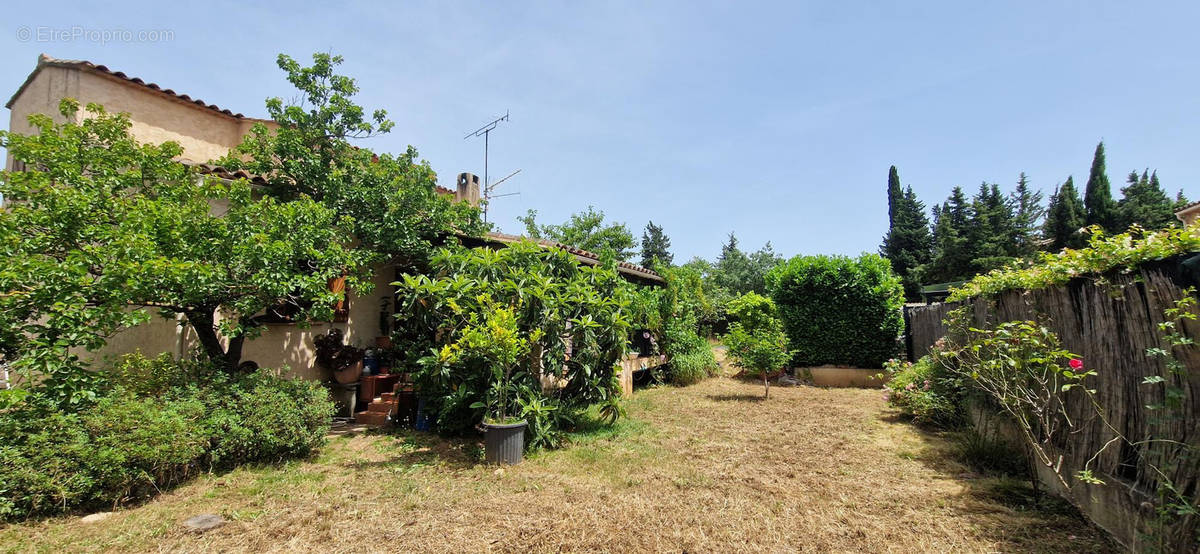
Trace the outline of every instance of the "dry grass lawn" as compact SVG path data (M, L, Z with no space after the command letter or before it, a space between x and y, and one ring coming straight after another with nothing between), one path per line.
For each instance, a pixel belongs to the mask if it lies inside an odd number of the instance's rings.
M649 552L1095 552L1118 551L1100 532L1065 507L1030 510L1024 486L1017 481L977 475L955 461L949 440L899 421L874 390L772 387L770 400L762 400L760 384L719 377L687 388L660 387L638 392L628 405L630 418L613 428L578 434L570 448L534 455L522 465L501 470L479 464L478 442L444 440L417 434L339 436L316 459L203 477L140 506L122 509L98 523L82 523L78 515L0 527L0 551L66 551L207 552L230 551L409 552ZM204 534L188 534L179 522L200 513L221 513L230 523Z

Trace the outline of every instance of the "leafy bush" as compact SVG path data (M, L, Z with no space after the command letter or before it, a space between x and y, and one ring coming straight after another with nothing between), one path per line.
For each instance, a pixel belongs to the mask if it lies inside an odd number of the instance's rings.
M787 261L768 274L768 289L777 307L794 354L793 363L797 366L840 364L862 367L879 367L899 350L898 338L903 330L903 288L886 260L875 254L864 254L856 259L843 256L797 256Z
M27 389L23 399L0 410L0 520L55 513L77 508L107 506L147 496L179 483L200 471L255 461L271 461L308 454L323 443L333 407L323 386L312 381L288 380L261 372L236 378L220 373L180 386L148 386L155 396L139 395L121 385L98 397L97 403L76 413L62 412L55 395L38 388ZM112 380L120 384L147 368L158 367L171 376L190 372L188 363L176 365L160 358L151 360L133 354L121 362Z
M890 379L884 386L884 397L892 405L898 408L916 422L950 426L956 425L964 421L962 402L964 395L962 379L948 369L933 356L924 356L915 363L890 359L883 366Z
M790 356L787 346L787 337L783 331L782 324L776 316L777 311L774 303L769 299L751 291L729 303L729 313L735 320L730 326L730 331L724 339L730 355L747 374L761 376L764 387L764 397L769 396L769 373L782 368Z
M1108 237L1097 227L1092 227L1088 247L1078 250L1067 248L1058 253L1042 253L1038 259L1030 262L1022 262L976 277L960 287L953 289L947 301L958 301L977 296L993 296L1011 289L1032 290L1063 284L1072 279L1091 274L1099 274L1118 269L1131 269L1144 263L1200 250L1200 225L1186 228L1165 230L1151 233L1142 233L1138 230Z
M620 391L613 377L628 344L630 325L628 313L631 286L620 277L611 264L582 268L568 252L523 242L495 251L484 249L442 249L432 258L429 275L405 275L397 285L400 308L393 343L406 350L425 354L416 361L415 378L439 431L449 433L466 432L483 419L495 385L496 358L477 354L488 349L473 339L489 314L499 308L512 313L518 336L527 341L525 352L512 359L515 366L508 381L511 394L504 394L505 413L518 413L513 403L519 398L547 415L537 415L521 407L521 417L535 417L553 428L568 424L574 414L594 404L611 404ZM533 437L526 443L532 447L546 442ZM531 397L541 397L539 402L530 404ZM538 427L526 428L530 434Z
M693 384L716 374L719 368L716 358L706 340L697 334L695 319L689 315L668 320L665 329L663 343L668 362L670 381L674 384L683 386Z

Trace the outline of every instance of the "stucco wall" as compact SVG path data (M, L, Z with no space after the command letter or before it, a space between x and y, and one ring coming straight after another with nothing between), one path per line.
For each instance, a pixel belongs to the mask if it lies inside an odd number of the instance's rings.
M48 66L41 69L11 107L9 130L19 133L27 133L31 130L26 118L33 113L58 114L58 103L65 97L76 98L81 104L98 103L110 112L130 113L132 134L140 143L178 142L184 150L183 157L192 161L205 162L224 156L234 147L258 120L236 118L162 94L123 80L74 68ZM6 168L11 169L11 158L6 163ZM263 122L274 128L274 122Z
M56 121L60 122L64 119L58 115L58 102L65 97L78 98L78 83L79 71L57 67L47 67L42 69L11 107L9 129L12 133L29 134L32 129L28 122L28 115L40 113L53 116ZM7 155L5 169L12 170L12 157Z
M293 324L269 325L259 337L245 342L242 361L255 361L260 367L289 368L291 376L323 380L328 378L327 372L316 365L313 338L335 327L344 331L347 343L361 347L374 346L375 338L380 335L379 321L381 300L389 299L389 313L392 307L390 303L394 290L390 283L396 279L393 266L380 266L375 269L374 288L369 294L348 293L349 313L346 322L316 322L306 329ZM156 315L151 321L122 331L111 338L103 349L90 353L80 353L84 358L99 361L138 351L150 357L166 352L176 357L198 346L193 332L178 320L161 318Z

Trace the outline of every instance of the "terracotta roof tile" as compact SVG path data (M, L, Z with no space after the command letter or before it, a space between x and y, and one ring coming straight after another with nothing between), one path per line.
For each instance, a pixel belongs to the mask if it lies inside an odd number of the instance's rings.
M600 258L598 254L572 246L546 239L533 239L522 236L496 232L488 232L484 238L498 242L506 243L518 242L522 240L530 240L545 248L556 248L561 249L579 258L590 260L590 266L600 262ZM653 281L662 283L666 280L657 272L639 265L624 261L618 261L617 266L618 272L636 276Z
M214 111L235 119L253 121L269 121L264 119L249 117L191 97L185 94L177 93L171 89L165 89L154 83L145 81L139 78L129 76L119 71L113 71L104 65L100 65L84 60L67 60L53 58L45 54L40 54L36 67L4 106L10 109L16 100L44 67L60 67L77 69L117 79L152 90L176 100Z

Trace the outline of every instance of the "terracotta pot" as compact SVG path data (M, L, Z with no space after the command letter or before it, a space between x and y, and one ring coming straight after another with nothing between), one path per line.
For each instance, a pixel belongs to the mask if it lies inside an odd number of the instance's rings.
M333 371L335 381L341 384L350 384L358 381L362 374L364 366L362 360L360 360L352 365L340 370Z

